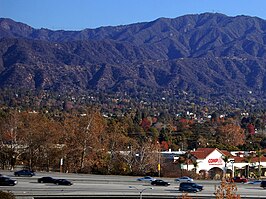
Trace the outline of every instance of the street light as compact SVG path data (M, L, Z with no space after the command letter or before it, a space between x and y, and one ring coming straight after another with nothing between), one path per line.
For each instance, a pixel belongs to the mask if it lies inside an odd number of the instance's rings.
M161 170L161 149L159 141L157 141L158 147L159 145L158 154L158 168L157 166L158 171L158 175L160 178Z
M129 186L130 189L135 189L139 192L140 196L140 199L142 199L142 195L144 191L149 189L153 189L153 187L151 187L145 188L141 190L134 186Z
M64 172L63 171L63 161L64 161L62 157L60 160L60 173Z
M158 156L159 154L158 161L158 175L160 178L161 168L161 153L159 149Z

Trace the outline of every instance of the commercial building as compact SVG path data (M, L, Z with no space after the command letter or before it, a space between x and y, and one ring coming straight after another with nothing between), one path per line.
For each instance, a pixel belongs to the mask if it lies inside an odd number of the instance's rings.
M246 151L237 151L231 152L224 150L220 150L216 148L199 148L196 150L187 152L189 159L186 163L187 164L183 169L193 170L202 175L205 175L210 177L219 179L225 172L227 177L241 176L250 177L258 177L259 173L259 166L260 168L262 177L265 176L266 178L266 158L262 154L259 158L258 155L255 151L244 152Z

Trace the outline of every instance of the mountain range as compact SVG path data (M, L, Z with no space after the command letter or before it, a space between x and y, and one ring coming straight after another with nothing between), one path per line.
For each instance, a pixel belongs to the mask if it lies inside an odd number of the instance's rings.
M151 91L155 94L164 91L168 91L172 93L187 92L198 96L221 95L229 95L234 97L245 96L251 93L258 98L264 99L266 92L266 21L257 17L243 16L230 17L219 13L204 13L202 14L187 15L175 18L162 18L152 21L120 26L111 26L92 29L86 29L79 31L72 31L41 29L35 29L25 24L5 18L0 18L0 88L7 88L40 90L41 89L64 92L74 91L99 90L111 92L118 92L137 93L141 91Z

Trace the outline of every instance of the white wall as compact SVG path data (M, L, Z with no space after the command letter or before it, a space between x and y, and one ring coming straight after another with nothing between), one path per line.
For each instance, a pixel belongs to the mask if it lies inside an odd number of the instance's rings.
M201 170L205 170L208 171L213 168L216 167L220 168L220 169L224 170L225 164L223 160L222 159L222 155L219 151L215 150L213 152L208 155L205 159L198 159L197 162L198 162L197 173ZM193 165L189 165L188 169L190 170L194 169L194 167ZM227 163L227 167L229 167L231 163Z

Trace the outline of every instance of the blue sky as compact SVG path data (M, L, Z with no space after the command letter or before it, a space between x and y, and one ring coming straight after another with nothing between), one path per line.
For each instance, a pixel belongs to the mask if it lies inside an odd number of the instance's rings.
M132 23L152 21L160 17L173 18L188 14L197 14L207 12L217 12L225 14L229 16L244 15L255 16L266 19L266 0L0 0L0 17L8 18L25 23L35 28L46 28L56 30L62 29L67 30L79 30L87 28L94 28L112 25L112 26L130 24Z

